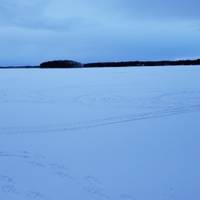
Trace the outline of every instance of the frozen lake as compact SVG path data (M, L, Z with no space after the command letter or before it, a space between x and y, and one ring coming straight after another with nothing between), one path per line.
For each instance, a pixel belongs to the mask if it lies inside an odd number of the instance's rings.
M200 67L160 67L152 68L115 68L93 69L62 69L41 70L37 69L1 70L0 75L0 200L115 200L177 200L200 199L200 160L199 156L200 148Z

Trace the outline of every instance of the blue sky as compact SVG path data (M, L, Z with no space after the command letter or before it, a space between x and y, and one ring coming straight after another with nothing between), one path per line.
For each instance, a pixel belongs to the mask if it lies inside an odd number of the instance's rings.
M16 65L37 64L45 60L58 59L72 59L84 62L140 59L145 60L194 58L200 57L200 13L198 10L200 6L200 2L196 0L170 0L166 1L162 0L94 0L36 0L32 1L22 0L1 0L0 9L0 65Z

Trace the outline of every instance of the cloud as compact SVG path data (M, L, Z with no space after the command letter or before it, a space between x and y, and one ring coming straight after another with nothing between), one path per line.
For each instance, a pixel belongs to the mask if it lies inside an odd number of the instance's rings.
M41 30L39 29L57 31L59 30L64 31L70 29L70 28L80 24L82 20L80 19L68 17L58 19L54 18L54 12L50 13L48 13L48 6L51 2L47 0L38 0L30 1L20 0L10 1L2 0L1 4L0 5L0 25L3 26L12 26L30 29Z
M119 11L122 10L130 16L137 17L145 18L146 19L151 18L155 19L162 18L171 19L169 18L176 19L200 19L200 15L199 10L200 2L197 0L169 0L165 1L159 0L124 0L123 2L119 0L117 0L117 7Z
M198 8L200 4L197 0L181 0L169 0L164 2L160 0L111 0L107 1L99 0L94 1L92 0L84 0L86 1L78 0L36 0L32 1L22 0L9 1L5 0L1 0L0 9L0 22L1 26L15 26L33 29L41 29L66 31L73 28L84 26L100 26L104 25L106 27L125 23L129 22L130 23L138 22L138 20L144 21L157 21L164 20L163 23L167 20L200 20L200 14Z

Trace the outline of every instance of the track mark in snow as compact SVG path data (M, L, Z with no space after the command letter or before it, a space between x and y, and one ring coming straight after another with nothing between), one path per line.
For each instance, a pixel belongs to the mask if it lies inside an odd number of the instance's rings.
M63 132L92 128L111 125L116 124L131 122L139 120L151 119L156 118L166 117L176 115L193 112L200 112L200 91L182 91L184 92L172 93L168 93L160 95L155 98L149 99L149 102L147 104L147 100L139 100L135 102L140 102L143 108L139 106L133 107L133 113L119 116L114 116L96 119L94 120L87 120L79 121L71 123L49 125L47 124L42 126L38 126L10 127L0 127L0 134L19 134L40 133Z
M76 101L81 104L83 105L92 106L102 106L102 107L106 105L115 106L129 106L134 104L135 103L141 103L137 99L129 97L127 97L115 94L106 94L98 95L92 94L94 95L83 95L77 98Z
M13 179L9 176L5 175L1 175L0 173L0 182L13 183Z
M1 135L10 134L23 134L40 133L40 134L44 133L60 132L64 132L77 130L93 128L98 127L111 125L124 123L136 121L141 120L151 119L158 118L167 117L175 115L186 114L184 113L199 112L200 110L200 105L192 105L194 106L186 107L181 107L175 108L171 107L161 110L149 112L139 113L120 116L116 116L112 117L104 118L93 120L78 122L72 123L48 125L41 126L25 127L1 127L0 129L0 133Z
M93 186L92 185L90 186L84 186L83 189L87 192L93 196L97 197L101 199L111 199L111 197L101 189Z
M137 199L132 196L128 194L122 194L121 196L120 194L120 199L123 200L135 200Z
M22 154L23 153L14 153L0 152L0 157L12 157L19 158L23 158L26 159L31 157L26 153Z
M63 181L65 181L69 184L77 185L77 187L94 197L98 197L100 199L109 199L109 196L105 190L103 185L100 180L93 176L88 175L81 177L70 173L70 169L64 165L59 163L49 161L45 156L36 154L32 154L26 151L22 151L14 153L12 152L7 152L1 151L0 156L0 160L2 164L6 166L6 160L9 160L9 162L13 162L14 165L22 165L29 168L29 164L32 168L32 175L36 174L36 178L39 171L42 174L50 173L49 177L58 177L57 181L53 180L53 184L59 185L63 186ZM1 192L10 194L15 195L19 195L24 196L28 199L44 200L48 200L45 194L43 194L39 191L29 190L17 187L17 179L15 182L12 177L6 175L0 174L0 184ZM16 159L20 159L20 162L17 162ZM27 187L27 182L25 186ZM22 167L18 167L19 169Z
M46 165L40 162L36 161L28 161L29 164L37 167L45 168L46 166Z
M95 177L93 176L85 176L83 179L83 189L89 193L99 198L104 199L109 199L111 198L109 194L107 194L107 191L106 193L102 183L100 183L102 182Z
M30 191L26 193L27 198L37 200L48 200L48 198L43 194L39 192L31 191Z
M0 194L1 192L5 194L16 195L21 195L21 192L17 189L14 181L12 177L5 175L1 174L0 177Z
M90 175L79 176L73 173L71 173L69 167L58 162L53 162L48 160L45 156L37 154L33 154L29 152L25 151L20 151L15 153L11 152L7 152L1 151L0 158L0 162L6 166L7 160L15 165L17 164L17 168L21 170L21 166L29 168L29 164L32 168L31 170L33 176L37 177L37 174L48 174L48 177L52 177L52 184L56 184L58 186L62 187L65 182L72 185L89 194L92 198L96 198L102 200L115 199L105 187L102 181L97 178L97 177ZM17 183L20 180L15 180L10 176L4 174L0 174L0 188L1 188L0 192L7 193L24 197L27 199L46 200L52 200L48 194L45 194L39 191L32 190L26 182L23 189L23 185L19 187ZM120 199L125 200L135 200L121 195L114 195L119 197ZM16 159L20 159L20 162L17 162ZM33 179L32 175L29 179ZM55 179L56 176L59 179ZM38 182L40 180L34 180Z
M61 178L66 179L75 180L73 176L72 177L69 173L62 171L56 171L55 174Z
M100 180L99 181L96 177L90 176L86 176L84 179L86 180L84 181L88 181L87 182L92 184L93 183L100 185L102 184Z
M16 189L15 185L14 185L8 184L10 185L3 185L1 186L1 190L3 193L7 193L16 195L20 195L20 192Z
M21 189L21 190L14 185L10 185L12 184L8 185L3 185L2 184L1 189L0 193L1 191L2 193L16 196L19 196L23 198L25 197L27 199L32 200L30 199L39 200L51 200L48 198L43 194L39 192L31 191L25 191Z

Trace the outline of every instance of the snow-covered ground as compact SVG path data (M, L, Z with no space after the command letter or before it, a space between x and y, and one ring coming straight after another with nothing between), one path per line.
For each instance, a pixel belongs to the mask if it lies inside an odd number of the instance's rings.
M160 67L156 68L123 68L48 70L31 69L23 70L0 70L0 200L177 200L200 199L200 160L199 156L200 150L200 67Z

